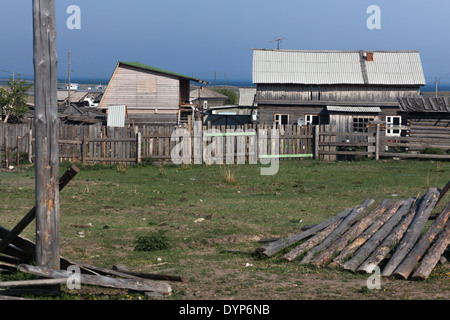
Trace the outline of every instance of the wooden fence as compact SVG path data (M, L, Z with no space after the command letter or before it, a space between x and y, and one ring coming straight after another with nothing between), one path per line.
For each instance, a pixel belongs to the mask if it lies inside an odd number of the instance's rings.
M359 157L374 157L376 161L381 157L432 159L450 159L450 127L445 131L439 128L439 132L433 131L432 126L428 127L428 133L421 135L415 134L411 135L409 126L388 126L381 124L369 126L368 132L357 132L353 133L333 131L329 126L325 130L321 130L317 125L315 129L315 136L319 137L316 142L315 155L315 159L336 160L350 160ZM405 132L406 136L394 136L386 134L386 128L391 131L396 130ZM433 149L428 151L435 152L440 149L442 151L438 153L422 153L426 148ZM352 137L359 137L357 143Z
M409 134L411 126L389 127L389 130L400 129L407 135L397 136L386 135L386 126L382 124L368 126L367 132L336 132L330 125L304 126L281 126L276 128L266 125L177 127L158 127L148 126L121 128L111 128L97 125L60 125L59 130L59 159L88 164L138 163L147 157L159 161L173 161L173 155L179 156L179 161L194 163L254 163L272 158L285 159L315 158L327 161L332 160L349 160L361 157L372 157L377 160L382 157L446 159L450 159L450 127L445 129L440 127L434 132L432 126L426 128L426 134ZM26 125L0 125L0 167L18 163L20 156L28 158L31 163L34 159L34 144L33 131ZM425 154L418 152L427 148L443 149L445 154Z

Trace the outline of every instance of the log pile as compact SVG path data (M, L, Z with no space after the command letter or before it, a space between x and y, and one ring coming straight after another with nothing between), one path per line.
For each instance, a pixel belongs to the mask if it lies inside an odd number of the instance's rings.
M424 195L396 201L386 199L377 204L371 199L364 200L360 205L347 209L315 226L287 237L270 242L256 249L258 253L269 257L279 253L283 260L291 262L295 260L302 264L313 265L317 267L337 267L348 271L362 273L372 273L376 267L382 268L381 275L385 277L393 276L400 279L426 280L450 243L450 202L436 215L431 214L450 187L450 181L442 190L437 188L429 188ZM427 224L428 220L434 220L428 228Z

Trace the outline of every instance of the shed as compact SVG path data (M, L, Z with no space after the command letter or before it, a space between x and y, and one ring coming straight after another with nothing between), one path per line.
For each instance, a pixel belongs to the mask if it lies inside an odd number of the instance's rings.
M399 98L400 110L400 114L406 121L409 127L408 135L412 137L421 138L438 137L442 140L446 140L450 145L450 97L428 97L422 96L417 98Z
M399 111L398 97L419 97L420 89L425 83L419 51L369 51L365 50L353 51L291 50L253 49L253 82L257 87L255 102L258 106L259 123L291 124L329 124L334 121L338 130L356 121L356 125L367 125L366 121L369 108L375 107L378 112L370 112L374 120L385 121L387 116L397 115ZM332 107L343 107L347 110L337 110ZM374 59L367 59L368 53ZM334 115L340 115L339 120Z
M195 78L136 62L125 62L119 61L102 98L99 104L98 108L106 111L110 105L126 105L128 112L128 121L138 124L140 123L154 125L175 125L179 123L181 114L185 111L189 113L193 105L189 102L190 81L207 84L208 82Z

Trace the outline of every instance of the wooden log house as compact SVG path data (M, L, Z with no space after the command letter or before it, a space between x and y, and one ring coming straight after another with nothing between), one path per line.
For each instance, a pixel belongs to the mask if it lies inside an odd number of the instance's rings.
M135 124L141 123L155 125L175 125L179 123L184 113L192 113L192 108L194 105L189 102L190 94L190 82L192 81L207 85L208 82L202 80L146 65L138 62L125 62L119 61L111 78L107 88L99 104L98 109L107 111L109 106L118 105L125 105L127 109L128 121Z
M398 98L403 97L419 97L421 88L425 83L419 51L316 51L294 50L253 49L253 82L257 87L255 102L258 106L258 123L291 124L332 124L338 132L365 132L367 124L373 121L384 122L395 125L402 124Z

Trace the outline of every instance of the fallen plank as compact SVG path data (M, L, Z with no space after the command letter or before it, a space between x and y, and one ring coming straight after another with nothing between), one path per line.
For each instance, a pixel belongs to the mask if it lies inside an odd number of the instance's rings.
M292 245L324 229L338 220L342 218L347 216L352 210L352 208L348 208L336 215L315 226L311 228L306 231L303 231L285 238L282 238L278 240L256 249L256 251L261 253L267 256L271 256Z
M80 283L99 286L121 289L126 289L146 292L150 291L168 295L172 290L170 285L164 282L156 282L151 280L114 278L100 275L91 275L79 274ZM35 266L27 265L19 265L19 270L33 275L50 278L68 278L74 275L72 272L63 271L59 270L47 269Z
M293 261L296 258L312 248L320 243L341 223L342 219L341 219L334 222L334 223L315 235L299 245L284 255L282 259L289 261Z
M408 198L397 211L379 230L358 249L351 259L344 263L341 267L345 270L351 271L355 271L366 259L371 253L374 250L382 243L385 238L405 215L407 215L413 205L415 201L415 198Z
M435 243L431 246L426 254L423 258L418 268L413 274L411 278L413 280L423 280L427 279L430 274L444 252L450 243L450 224L448 221L445 228L441 233L436 240Z
M113 266L113 270L116 270L121 272L121 273L136 277L145 279L158 280L166 281L183 282L183 281L182 277L178 276L167 275L161 274L147 273L130 271L121 265L117 265Z
M375 221L358 237L354 240L336 256L333 260L329 265L330 267L334 267L338 266L342 267L342 265L347 258L351 256L369 239L397 212L400 207L406 201L402 199L392 204L385 212L382 216Z
M12 245L10 245L3 250L3 254L15 258L25 261L31 261L34 259L34 255L26 252Z
M353 225L344 233L339 237L332 242L325 248L321 251L319 255L314 258L310 263L318 267L324 266L326 264L337 254L343 250L349 243L353 239L357 238L370 225L386 211L388 207L392 204L392 200L384 200L366 215L359 220Z
M419 237L427 221L439 198L440 193L437 188L429 188L419 205L416 211L416 213L411 223L408 227L405 233L395 251L382 271L381 275L385 277L390 276L406 256L414 245Z
M450 180L442 190L439 190L440 192L439 198L436 204L436 206L437 206L445 195L450 189Z
M450 216L450 202L442 211L441 213L426 232L408 254L401 263L396 269L393 274L396 278L407 279L413 269L426 251L437 235L444 227L448 220Z
M21 236L18 236L13 239L12 244L14 247L9 246L4 252L4 253L22 260L21 263L29 263L34 261L35 253L35 243L32 241ZM60 257L60 265L61 269L67 269L71 265L78 265L78 264L73 261L63 257ZM79 266L82 273L94 275L98 274L93 271L83 267L84 266L80 265ZM9 233L9 230L1 226L0 227L0 239Z
M311 262L315 254L325 248L330 244L337 238L343 234L363 213L374 201L373 199L366 199L361 205L357 206L351 211L347 217L345 217L338 227L333 230L327 238L318 245L311 249L300 262L300 264L307 264Z
M31 241L24 238L20 236L17 236L12 240L11 244L15 246L28 253L33 254L35 253L35 244ZM1 226L0 227L0 239L4 239L10 232L11 231Z
M67 278L63 278L61 279L44 279L28 280L14 281L10 281L0 282L0 288L24 287L36 286L51 285L63 284L67 283Z
M372 273L375 266L377 266L391 251L393 246L398 243L403 236L407 229L411 223L416 213L414 209L407 214L404 218L392 231L383 241L380 246L379 245L362 264L358 267L357 272L363 273L364 272L368 273Z

